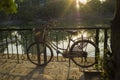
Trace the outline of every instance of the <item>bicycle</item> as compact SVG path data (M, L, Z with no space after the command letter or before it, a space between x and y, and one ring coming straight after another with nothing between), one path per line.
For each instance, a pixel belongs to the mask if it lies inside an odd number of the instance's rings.
M42 35L42 40L40 41L33 42L32 45L31 43L27 49L27 56L30 62L31 62L36 65L40 66L44 66L46 65L52 60L53 56L53 52L52 48L62 54L62 56L66 58L70 58L75 64L81 67L85 67L83 68L87 67L85 68L92 66L97 63L97 59L99 54L99 49L95 43L89 40L86 40L82 38L80 41L80 39L74 40L72 38L72 34L76 32L70 31L65 31L70 34L68 44L66 49L61 48L56 45L45 36L48 34L47 27L46 27L41 31L43 31L42 33L43 37ZM59 50L61 50L65 52L69 52L65 54L64 54ZM70 42L74 42L73 43L70 47ZM89 52L91 51L93 50L93 52ZM31 51L34 50L33 52ZM89 45L89 49L88 47Z

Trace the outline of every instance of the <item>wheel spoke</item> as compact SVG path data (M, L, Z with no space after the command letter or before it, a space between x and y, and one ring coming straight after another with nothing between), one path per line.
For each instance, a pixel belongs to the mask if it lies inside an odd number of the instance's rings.
M71 47L70 51L71 53L69 54L73 55L77 55L78 56L71 57L71 58L76 65L83 67L89 67L95 64L96 60L95 62L96 55L95 57L96 50L98 53L99 50L97 46L92 42L88 40L80 40L82 41L78 41L74 43ZM91 56L91 54L93 55L95 56ZM92 54L91 52L92 50Z
M53 56L53 54L52 50L48 45L43 42L37 42L33 43L28 47L27 52L27 56L30 61L31 62L36 65L41 66L45 65L50 62ZM35 58L33 59L34 58L30 58L34 55Z

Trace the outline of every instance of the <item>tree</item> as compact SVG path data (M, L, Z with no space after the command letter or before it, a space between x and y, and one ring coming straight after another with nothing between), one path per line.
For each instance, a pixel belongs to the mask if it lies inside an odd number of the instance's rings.
M120 0L116 0L116 9L114 18L111 25L111 33L112 31L111 36L111 44L113 56L114 67L113 65L114 71L114 75L112 79L109 80L118 80L120 77L120 42L119 44L120 38Z
M17 12L17 3L16 5L15 0L1 0L0 3L0 11L2 11L6 13L6 14L15 13Z
M86 5L81 5L80 12L82 24L91 25L102 25L100 24L104 25L102 24L108 24L109 26L109 23L114 13L114 1L112 0L107 0L104 2L100 2L100 0L90 0L90 1L85 4Z
M41 17L39 18L48 19L54 19L64 17L69 14L72 12L70 11L73 11L75 7L74 8L73 0L54 0L46 2L46 4L45 5L41 7L40 12L39 10L38 15Z
M101 12L99 11L101 10L100 7L101 5L99 0L92 0L90 1L84 5L83 6L80 10L80 14L82 15L81 18L83 20L81 20L84 25L92 25L101 24L100 21L102 18L100 15ZM97 19L97 20L96 21L96 19Z

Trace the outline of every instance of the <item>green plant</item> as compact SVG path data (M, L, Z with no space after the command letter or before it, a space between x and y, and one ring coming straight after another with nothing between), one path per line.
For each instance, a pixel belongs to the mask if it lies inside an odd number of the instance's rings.
M114 75L114 67L113 69L114 66L112 52L111 54L110 50L106 49L104 51L105 55L104 55L103 68L104 69L103 76L104 80L111 80Z

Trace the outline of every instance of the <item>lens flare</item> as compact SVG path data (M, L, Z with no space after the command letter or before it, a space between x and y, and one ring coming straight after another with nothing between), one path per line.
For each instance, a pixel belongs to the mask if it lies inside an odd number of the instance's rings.
M76 0L76 8L79 9L80 5L79 4L79 0Z

